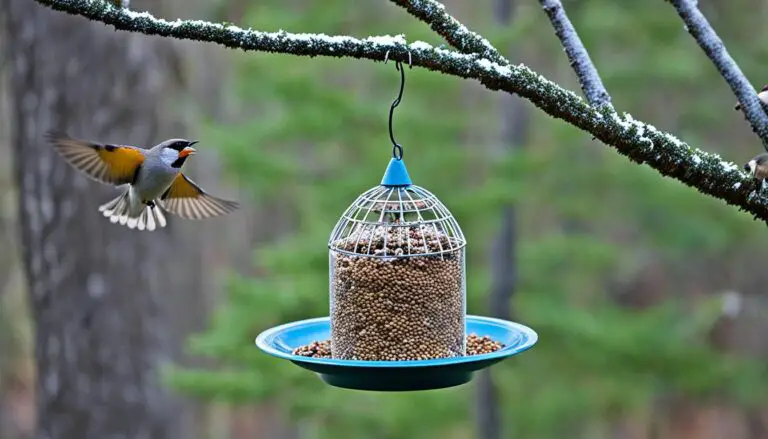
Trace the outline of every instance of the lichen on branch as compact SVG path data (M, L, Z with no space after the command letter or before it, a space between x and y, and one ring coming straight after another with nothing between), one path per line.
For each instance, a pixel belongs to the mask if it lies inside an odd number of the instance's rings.
M50 8L110 25L119 30L190 40L209 42L236 49L308 56L343 57L383 61L387 55L392 60L407 62L411 54L413 66L479 82L491 90L499 90L525 98L544 112L577 127L615 149L635 162L647 164L664 176L673 178L750 213L756 218L768 222L768 197L759 194L759 187L736 164L725 161L717 155L694 149L674 136L633 118L627 114L620 115L611 106L593 107L580 97L538 74L522 64L499 63L477 53L467 54L433 47L425 42L418 41L408 44L403 36L376 36L360 39L349 36L335 36L281 32L264 32L202 21L177 20L172 22L156 18L148 13L139 13L116 8L102 0L34 0Z

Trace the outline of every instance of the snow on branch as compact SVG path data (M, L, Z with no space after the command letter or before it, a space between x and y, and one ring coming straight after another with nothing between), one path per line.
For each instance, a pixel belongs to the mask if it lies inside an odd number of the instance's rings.
M745 115L753 130L762 140L764 146L768 151L768 115L757 96L756 92L739 67L729 54L724 44L697 6L697 0L670 0L685 24L687 30L710 59L735 94Z
M431 29L441 36L451 45L463 53L470 54L476 54L500 64L509 64L508 60L487 40L476 33L471 31L447 12L443 4L434 0L390 0L394 3L406 9L408 13L430 25Z
M575 71L584 94L591 105L598 107L605 105L611 105L611 98L604 86L599 74L573 25L568 18L560 0L540 0L541 6L548 16L557 36L565 49L568 58L572 67Z
M694 149L670 134L663 132L648 124L635 120L628 114L620 115L609 106L593 107L574 93L561 87L523 65L501 64L474 54L470 55L433 47L421 41L408 44L402 36L382 36L359 39L349 36L330 36L319 34L296 34L283 31L269 33L202 21L168 21L156 18L148 13L139 13L114 7L102 0L34 0L51 8L112 26L119 30L213 43L242 50L292 54L313 57L317 56L342 57L382 61L388 53L391 60L407 62L410 52L414 66L462 78L476 80L491 90L499 90L522 97L549 115L562 120L590 134L635 162L647 164L664 176L673 178L750 213L756 218L768 222L768 194L762 195L758 184L744 173L739 165L725 161L717 155Z

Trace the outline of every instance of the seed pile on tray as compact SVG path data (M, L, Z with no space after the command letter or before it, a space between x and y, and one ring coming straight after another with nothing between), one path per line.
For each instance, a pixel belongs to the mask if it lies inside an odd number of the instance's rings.
M331 358L330 340L321 342L317 341L314 341L308 345L302 346L294 350L292 354L296 355L319 358Z
M493 339L486 335L481 337L475 334L471 334L467 337L466 350L466 354L467 356L484 354L494 352L503 348L504 344Z
M492 340L489 336L484 336L480 337L475 334L470 334L466 340L466 355L469 356L490 353L494 352L503 348L504 344L500 342ZM308 345L299 347L293 351L294 355L317 358L332 358L331 353L331 340L315 341Z
M331 299L332 357L340 359L369 360L418 360L462 356L465 352L465 308L462 251L446 234L435 227L423 224L411 227L400 225L371 227L334 243L335 247L343 252L332 252ZM346 255L344 251L363 255Z

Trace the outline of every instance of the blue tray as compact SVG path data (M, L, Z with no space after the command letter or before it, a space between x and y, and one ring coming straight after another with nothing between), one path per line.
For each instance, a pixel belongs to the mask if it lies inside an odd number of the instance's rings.
M506 347L495 352L479 355L439 359L412 361L369 361L311 358L292 354L293 350L314 341L328 340L330 336L330 317L324 317L298 321L271 328L259 334L255 341L256 345L266 353L292 362L301 367L314 372L327 384L342 388L375 391L408 391L438 389L461 385L470 381L474 372L488 367L506 358L530 349L537 341L538 337L535 331L521 324L493 318L468 315L466 319L466 334L474 333L480 336L490 336L493 340L502 342Z

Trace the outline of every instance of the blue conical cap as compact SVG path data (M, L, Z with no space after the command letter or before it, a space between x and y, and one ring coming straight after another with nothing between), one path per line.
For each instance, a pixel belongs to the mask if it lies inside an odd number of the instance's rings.
M412 183L403 160L401 159L392 158L389 163L381 182L381 185L393 187L404 186L410 186Z

